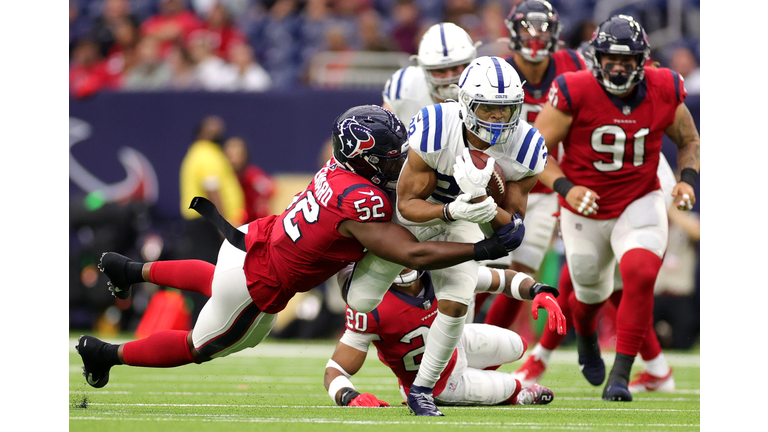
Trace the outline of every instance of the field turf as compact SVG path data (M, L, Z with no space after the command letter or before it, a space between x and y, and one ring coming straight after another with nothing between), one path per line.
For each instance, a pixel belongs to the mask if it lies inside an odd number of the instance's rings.
M431 418L414 417L403 404L394 375L377 360L373 346L366 364L352 380L359 391L372 393L393 406L389 408L352 408L335 406L323 386L323 371L335 345L335 341L287 342L269 339L255 348L207 363L166 369L141 368L122 366L112 368L109 384L100 390L88 386L82 376L81 360L75 349L77 334L69 334L69 431L187 431L322 431L335 432L346 429L385 432L393 431L496 430L574 431L700 431L700 358L698 352L686 353L664 352L673 369L677 388L676 393L641 393L630 403L606 402L601 399L602 386L593 388L578 371L575 350L562 348L555 353L550 367L540 383L554 389L555 400L546 406L480 407L442 407L445 417ZM513 372L521 363L503 365L499 370ZM615 354L608 352L603 356L609 368ZM639 359L635 364L633 373L641 367ZM107 342L125 342L104 337Z

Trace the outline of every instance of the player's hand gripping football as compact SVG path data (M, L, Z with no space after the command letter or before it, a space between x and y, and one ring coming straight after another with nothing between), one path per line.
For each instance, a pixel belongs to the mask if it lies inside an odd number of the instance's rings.
M566 320L559 305L555 299L560 294L556 288L537 282L536 282L531 289L534 296L531 312L534 319L538 319L538 312L539 308L543 308L547 311L548 317L548 326L551 331L555 331L561 335L565 335L566 331Z
M680 181L673 189L672 194L674 197L674 202L678 210L685 211L690 211L693 207L696 201L695 192L693 188L690 184Z
M353 407L388 407L390 406L387 402L379 400L373 395L369 393L362 393L350 401L348 406Z
M577 185L572 187L565 198L569 205L582 215L589 216L596 214L599 207L596 202L600 198L597 193L586 187Z
M464 220L475 223L486 223L494 219L498 212L496 202L490 197L486 197L486 199L478 203L474 203L470 202L472 197L468 192L460 195L452 202L448 204L448 213L453 220Z
M453 175L462 192L470 195L470 198L475 198L481 196L486 195L486 189L494 171L495 159L489 156L484 169L478 169L475 165L468 149L464 147L462 155L456 157L456 163L453 167L454 173Z

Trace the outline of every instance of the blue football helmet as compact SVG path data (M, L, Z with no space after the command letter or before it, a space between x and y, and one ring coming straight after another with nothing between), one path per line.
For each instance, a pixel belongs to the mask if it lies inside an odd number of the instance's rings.
M590 57L587 62L592 65L592 73L609 93L616 94L624 94L636 84L644 80L644 65L650 57L651 50L646 33L641 25L633 17L626 15L616 15L599 25L593 34L590 44L585 56ZM611 75L608 70L603 69L601 59L604 54L613 54L634 55L638 64L634 70L628 70L626 74Z
M557 11L550 3L544 0L525 0L512 8L505 22L510 34L510 49L521 54L526 60L537 63L544 60L558 49L560 35L562 28Z
M333 156L341 166L365 178L385 190L394 191L400 172L408 153L409 148L407 130L401 121L389 111L377 105L365 105L351 108L337 117L332 128L332 136Z

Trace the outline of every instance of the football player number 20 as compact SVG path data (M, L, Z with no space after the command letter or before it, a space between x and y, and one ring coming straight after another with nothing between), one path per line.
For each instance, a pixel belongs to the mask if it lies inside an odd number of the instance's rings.
M591 139L591 146L596 152L603 153L609 153L613 156L611 162L599 161L593 162L593 166L599 171L604 172L613 172L622 169L624 163L625 145L627 141L627 136L625 131L618 125L605 125L595 129L592 134ZM633 135L633 164L636 168L644 163L645 145L645 138L650 133L650 128L641 128ZM607 144L605 139L608 135L613 137L613 143Z

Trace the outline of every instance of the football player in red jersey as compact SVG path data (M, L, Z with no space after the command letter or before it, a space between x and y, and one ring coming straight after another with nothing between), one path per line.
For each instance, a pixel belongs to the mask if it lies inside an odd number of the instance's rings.
M662 136L666 133L678 148L677 164L681 170L681 180L672 190L674 201L680 210L690 210L695 202L694 188L699 170L699 135L691 115L684 103L686 93L681 76L669 69L644 66L651 52L643 27L630 16L616 15L599 25L593 36L589 52L594 57L592 70L565 74L556 78L549 91L549 99L534 123L551 147L562 141L565 153L560 164L551 158L540 180L561 195L561 231L575 296L571 306L582 372L589 381L602 381L605 371L597 342L596 326L599 309L612 293L614 268L617 261L624 286L617 314L617 335L616 358L603 392L603 399L611 401L632 401L628 386L630 370L652 320L653 288L667 243L668 229L666 208L656 172L661 152Z
M309 291L352 262L360 261L368 252L408 267L425 270L445 267L471 260L481 260L503 256L516 245L513 223L501 228L489 238L473 244L446 242L419 242L408 230L392 221L393 208L387 191L394 188L409 149L405 126L392 113L378 106L369 105L351 108L336 119L332 132L334 155L316 174L307 188L295 196L291 205L281 214L262 218L236 229L224 220L209 201L195 197L191 206L217 225L227 238L220 248L216 266L197 260L162 261L142 263L112 252L103 254L98 267L111 279L108 284L116 297L124 299L130 296L132 283L146 282L203 293L209 297L192 329L157 331L146 338L118 345L107 343L88 335L81 336L76 347L84 363L84 375L89 385L99 388L107 384L111 367L122 364L146 367L171 367L207 361L256 346L267 336L278 314L296 293Z
M342 406L380 407L390 405L369 393L359 393L349 379L362 368L370 344L374 343L380 360L391 369L399 381L402 395L406 398L417 374L430 328L437 314L437 303L430 273L404 269L376 308L366 314L346 307L346 330L326 367L324 384L334 402ZM551 403L554 395L551 389L537 384L525 387L510 374L496 371L499 366L520 359L526 349L526 341L513 331L486 324L465 324L459 343L433 389L435 402L442 405L526 405ZM542 306L547 310L551 327L564 324L564 318L551 294L555 289L535 281L527 275L509 270L482 269L490 274L497 271L488 288L494 291L526 299L534 299L533 312ZM353 268L340 271L339 279L347 279Z
M564 73L587 69L584 60L575 50L559 49L559 39L562 28L557 10L545 0L526 0L512 7L505 22L510 34L510 48L514 53L505 60L515 68L523 81L524 101L520 117L532 125L547 99L548 91L554 79ZM559 211L556 193L538 181L529 193L524 221L526 233L523 243L509 256L487 264L494 266L504 266L516 271L532 274L537 272L550 245L557 221L555 214ZM484 322L509 329L523 303L505 296L496 296ZM558 151L556 146L550 150L552 156L557 159Z

